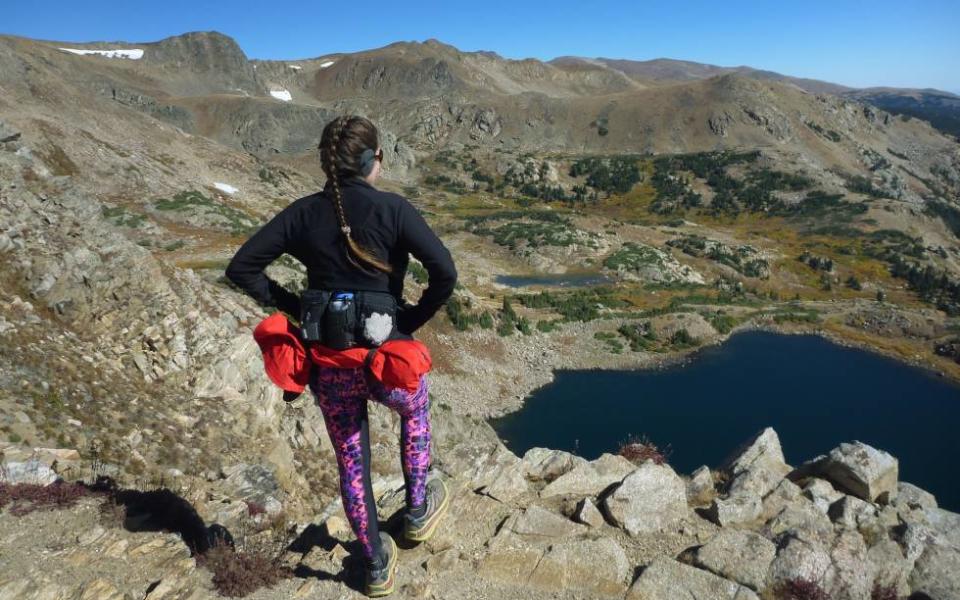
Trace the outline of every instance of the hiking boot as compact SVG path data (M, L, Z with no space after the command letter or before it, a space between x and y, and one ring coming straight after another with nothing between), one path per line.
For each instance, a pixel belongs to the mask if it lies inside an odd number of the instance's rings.
M398 553L397 545L391 536L381 531L380 538L384 554L382 567L368 567L366 575L366 587L365 592L368 597L382 597L391 594L394 590Z
M448 506L448 490L442 479L436 478L427 483L426 489L426 509L422 517L415 517L408 512L404 516L404 535L407 540L419 542L427 541L433 534L441 518Z

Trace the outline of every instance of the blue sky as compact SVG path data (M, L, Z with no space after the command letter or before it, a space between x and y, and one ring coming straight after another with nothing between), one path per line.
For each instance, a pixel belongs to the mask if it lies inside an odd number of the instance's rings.
M436 38L465 50L492 50L506 57L548 59L563 55L638 59L665 57L729 66L744 65L859 87L879 85L940 88L960 93L960 0L894 1L883 0L733 1L554 0L548 3L492 0L473 2L396 0L392 2L253 1L214 2L173 0L97 2L12 0L1 10L0 33L64 41L124 40L144 42L194 30L218 30L235 38L250 57L294 59L379 47L395 41Z

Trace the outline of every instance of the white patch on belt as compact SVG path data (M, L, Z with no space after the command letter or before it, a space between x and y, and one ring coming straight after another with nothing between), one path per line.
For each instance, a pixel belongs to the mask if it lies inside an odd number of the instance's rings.
M393 319L389 314L373 313L364 320L364 336L371 342L378 345L384 342L389 336L393 328Z

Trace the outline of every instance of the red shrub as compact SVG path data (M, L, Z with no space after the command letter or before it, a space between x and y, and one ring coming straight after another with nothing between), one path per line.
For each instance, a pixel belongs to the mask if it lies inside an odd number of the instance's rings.
M775 591L775 597L781 600L831 600L830 596L817 582L805 579L794 579L781 582L777 587Z
M282 579L291 577L293 573L290 569L281 565L277 559L258 552L238 552L228 545L217 545L198 557L197 562L213 573L213 584L220 594L229 597L243 597L262 587L272 586Z
M255 517L262 514L266 514L266 508L261 504L254 501L248 500L244 500L247 508L248 516Z
M97 494L85 486L77 483L68 483L59 481L48 485L31 484L23 483L14 484L0 483L0 511L10 504L10 513L16 516L22 516L38 510L48 510L72 507L80 498Z
M662 465L666 462L670 452L669 445L666 449L662 450L645 436L632 436L622 443L617 453L638 465L647 461L651 461L658 465Z

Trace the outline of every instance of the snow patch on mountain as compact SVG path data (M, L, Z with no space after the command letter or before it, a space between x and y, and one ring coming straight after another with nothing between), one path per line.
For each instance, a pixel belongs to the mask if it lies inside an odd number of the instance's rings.
M144 53L144 49L124 49L102 50L75 49L71 48L57 48L62 51L78 55L94 55L103 56L109 58L121 58L125 59L138 60L142 58Z

